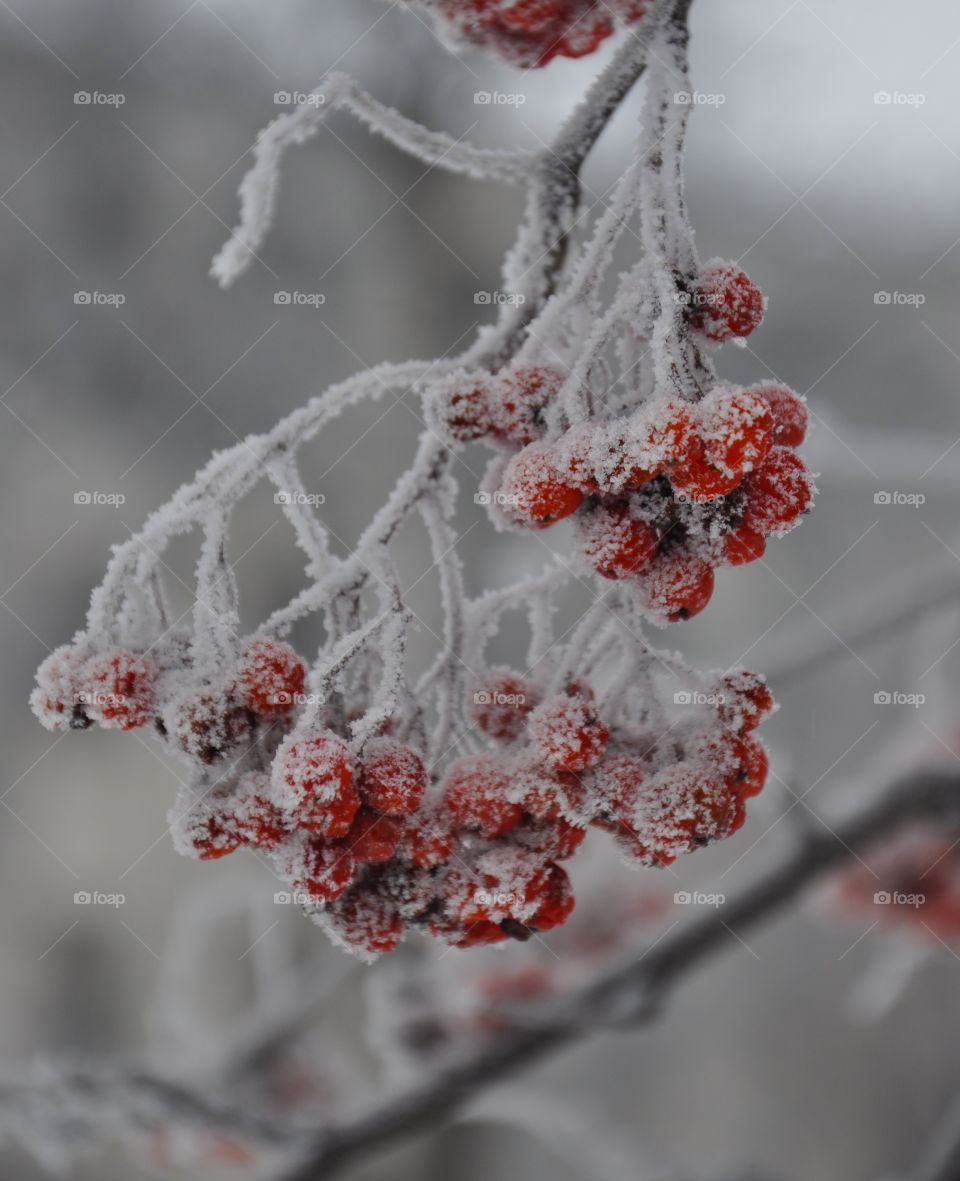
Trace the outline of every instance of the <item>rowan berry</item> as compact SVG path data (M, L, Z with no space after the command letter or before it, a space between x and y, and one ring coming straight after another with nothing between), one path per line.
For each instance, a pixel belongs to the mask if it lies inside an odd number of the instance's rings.
M573 513L579 506L583 498L582 492L565 483L554 466L552 448L544 443L533 443L515 455L508 463L503 474L502 491L508 512L518 522L528 526L542 528Z
M717 343L748 336L762 322L764 311L764 299L761 292L735 263L714 258L704 266L699 276L691 308L690 325L710 340Z
M355 879L357 872L357 861L347 840L330 841L314 836L308 836L297 846L294 854L286 868L296 890L302 891L316 902L330 902L340 897Z
M733 527L724 535L722 556L724 564L731 566L738 566L758 560L765 554L766 542L763 534L742 521L740 524Z
M214 811L201 805L196 816L189 817L186 851L203 860L216 860L231 853L241 846L242 839L231 817L223 813Z
M51 730L70 728L75 729L86 729L93 723L85 710L79 676L87 658L77 649L66 644L53 650L40 665L36 675L36 685L31 693L30 703L34 713L44 727Z
M429 391L428 404L440 422L441 428L455 441L466 442L480 439L488 435L492 429L491 406L491 379L488 373L480 371L459 371L448 375Z
M802 459L788 448L775 445L760 466L745 478L742 486L745 500L742 518L745 524L765 534L786 532L794 525L798 517L810 506L815 490L813 480Z
M398 858L420 869L429 870L441 865L451 859L457 844L456 836L448 829L449 818L438 809L421 809L413 815L406 818L397 853Z
M766 750L762 743L752 734L746 734L737 740L740 762L735 776L730 782L742 798L750 798L759 794L764 787L769 769L769 763Z
M691 618L703 610L711 598L714 587L714 575L712 565L683 546L661 554L640 575L639 580L642 599L648 610L665 621L676 622Z
M559 772L579 772L601 759L609 738L609 730L598 715L595 706L579 697L562 696L547 700L531 713L527 726L533 750L549 768Z
M306 669L302 660L290 645L267 636L255 636L245 644L239 660L233 686L233 695L242 707L261 717L270 717L283 714L291 710L303 692Z
M705 442L698 436L692 442L687 454L669 471L669 480L677 494L697 503L703 503L727 495L737 487L742 478L742 472L726 471L712 463L708 457Z
M392 857L398 845L404 830L403 822L398 818L379 813L366 805L362 805L355 814L349 833L343 839L358 862L370 862L377 863L387 861Z
M505 667L493 667L475 686L467 703L467 715L477 726L492 737L501 740L515 739L522 731L526 717L539 701L539 694L533 685L522 676Z
M405 923L392 902L375 889L367 888L361 879L328 905L324 913L324 924L332 937L349 951L368 961L395 948L403 936Z
M550 863L547 867L545 880L537 888L533 896L537 904L534 914L526 920L526 925L540 931L547 931L565 922L574 908L575 900L569 877L560 866Z
M349 747L331 731L312 737L290 735L286 738L277 752L272 773L272 784L275 802L302 827L329 838L342 837L348 833L361 802L353 782L353 760Z
M522 816L522 808L508 798L511 768L510 762L497 755L478 755L463 757L453 762L447 772L444 787L444 798L447 810L455 826L465 830L476 830L489 839L500 835L518 824Z
M378 737L368 742L359 761L358 789L365 802L380 813L399 814L413 812L418 806L427 787L427 774L420 757L409 746L388 737Z
M572 824L562 816L547 820L527 816L509 835L509 839L523 848L534 852L551 861L567 859L578 850L586 835L586 827Z
M750 387L746 392L758 395L764 399L770 407L773 419L773 443L794 448L804 443L808 425L808 412L804 400L788 387L772 382L763 382Z
M700 428L706 460L714 467L739 481L745 472L752 470L761 462L771 447L774 419L770 405L759 393L731 387L720 387L706 396L699 406Z
M578 522L578 541L585 557L592 567L602 576L609 579L622 579L635 574L651 562L656 554L659 539L655 528L632 511L628 502L614 501L597 504L591 511L581 515Z
M270 776L265 772L255 772L247 775L240 782L234 808L233 818L241 841L269 850L275 848L291 834L283 813L270 798Z
M546 428L545 412L558 393L566 378L566 372L553 366L522 365L501 371L492 382L488 402L493 435L503 440L527 445L542 437Z
M212 764L226 758L249 733L250 723L248 712L231 699L209 689L200 689L187 696L174 706L172 716L164 722L176 738L182 750L205 764Z
M722 677L718 684L718 715L723 724L737 731L746 731L756 729L764 719L773 712L775 703L772 693L762 675L745 670L739 670Z
M104 727L127 730L143 726L153 719L155 712L155 672L150 659L120 648L91 657L84 665L81 674L85 713Z

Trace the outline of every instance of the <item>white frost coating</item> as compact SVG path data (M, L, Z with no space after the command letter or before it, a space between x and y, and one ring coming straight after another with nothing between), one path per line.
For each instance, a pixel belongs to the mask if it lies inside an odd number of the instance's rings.
M480 149L444 133L431 131L370 96L347 75L336 71L328 75L296 111L279 116L259 133L253 150L255 162L241 182L239 193L241 200L240 222L211 264L211 275L226 289L251 265L273 222L282 156L289 147L302 145L315 136L329 115L339 109L348 109L375 132L423 162L476 178L518 183L525 181L533 153L492 149Z

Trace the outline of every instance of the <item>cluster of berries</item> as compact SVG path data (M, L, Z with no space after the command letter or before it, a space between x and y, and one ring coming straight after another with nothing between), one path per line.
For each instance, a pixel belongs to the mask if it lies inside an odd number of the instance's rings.
M613 833L622 851L640 865L667 865L678 855L732 834L744 821L744 800L761 789L767 768L764 749L749 733L773 707L763 679L745 672L725 676L713 688L710 724L677 725L662 739L605 724L589 685L580 679L553 697L510 669L492 669L467 704L468 719L495 743L492 752L457 758L432 792L419 752L390 734L389 723L356 754L326 718L308 723L302 710L305 666L289 644L257 635L243 644L222 690L189 688L189 642L180 636L148 655L117 649L90 656L81 646L58 649L42 664L31 703L48 728L101 726L129 729L151 722L201 769L235 756L235 761L173 826L179 851L204 860L218 859L245 845L260 849L334 939L365 958L394 948L408 927L427 931L460 948L525 938L563 923L575 905L569 878L559 863L576 853L590 824Z
M517 366L494 375L452 374L434 393L433 405L444 430L455 442L483 439L508 452L490 467L484 497L498 521L506 526L541 529L570 516L576 522L578 549L588 567L607 578L631 580L644 611L657 623L676 622L699 613L713 595L715 567L748 563L764 555L767 535L786 533L809 507L815 491L812 476L794 449L804 441L808 414L803 399L785 386L767 381L746 389L719 383L697 402L658 396L623 417L582 421L548 442L547 413L567 375L553 366ZM733 264L711 264L688 307L691 326L715 342L750 332L763 314L762 296Z
M420 0L438 13L458 37L476 46L492 49L513 65L527 69L545 65L556 56L577 58L591 53L616 30L617 24L633 24L642 17L647 7L647 0L478 0Z

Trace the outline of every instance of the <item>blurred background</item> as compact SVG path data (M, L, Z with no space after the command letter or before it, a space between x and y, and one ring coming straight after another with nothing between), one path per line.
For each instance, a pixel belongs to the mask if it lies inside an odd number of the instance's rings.
M336 1013L350 1009L364 974L291 907L275 912L270 875L250 857L200 865L175 856L165 830L178 772L146 739L97 732L53 738L26 707L35 666L78 628L110 552L216 450L263 429L330 383L376 362L456 352L496 310L476 297L493 291L523 203L518 192L450 177L404 157L342 115L284 165L276 225L252 270L226 293L208 277L209 262L237 220L236 193L256 132L277 113L276 92L308 91L334 66L407 115L485 145L537 146L547 140L609 53L524 74L475 53L455 58L406 6L369 0L155 0L13 0L0 6L0 258L5 296L0 324L0 489L3 790L0 805L0 1065L73 1054L155 1054L182 1015L169 995L191 996L198 1016L164 1066L198 1071L217 1055L260 970L306 949L341 987ZM919 0L908 12L890 0L726 0L693 5L693 79L700 96L689 133L688 196L701 256L737 258L770 299L768 317L744 350L725 350L720 370L745 383L774 375L808 395L815 422L806 452L821 475L818 509L794 536L770 546L765 564L722 574L711 610L665 639L702 665L774 667L866 612L888 584L923 590L932 571L960 564L956 506L960 483L960 133L956 97L960 12L949 0ZM870 923L834 918L818 896L766 931L747 938L681 990L654 1031L599 1038L515 1083L532 1096L559 1096L598 1134L643 1162L709 1177L751 1162L775 1177L852 1181L897 1173L915 1158L960 1085L948 1035L960 1021L956 949L934 943L908 988L869 1022L850 1000L891 949ZM611 857L587 867L588 883L667 897L680 885L728 892L779 857L795 831L877 789L897 758L955 758L958 612L946 609L919 628L901 629L778 693L783 709L766 727L776 773L737 837L661 875L631 874ZM311 450L330 528L348 545L403 469L421 428L412 399L386 400L337 423ZM586 1177L542 1137L481 1121L455 1127L363 1169L367 1178ZM298 555L265 506L252 505L234 539L250 626L299 585ZM463 548L468 567L504 579L523 562L522 539L493 535L465 485L461 514L480 518ZM584 173L589 200L602 201L628 159L639 104L627 100ZM126 1178L162 1173L163 1151L106 1155L77 1167L77 1177ZM0 1173L25 1180L43 1175L15 1144L4 1149ZM123 906L75 905L76 891L123 894ZM878 691L924 695L920 709L874 703ZM322 293L321 306L275 303L277 291ZM199 1161L184 1174L201 1179L238 1171ZM479 91L522 96L518 103L476 102ZM189 582L188 548L170 557ZM883 503L882 491L924 503Z

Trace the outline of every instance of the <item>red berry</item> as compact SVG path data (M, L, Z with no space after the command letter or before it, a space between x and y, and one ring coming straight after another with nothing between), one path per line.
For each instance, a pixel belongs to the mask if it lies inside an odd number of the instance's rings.
M169 725L180 746L187 754L205 764L214 764L229 755L249 733L250 725L247 712L232 700L209 690L198 690L175 705Z
M81 676L85 713L105 727L128 730L147 724L155 715L154 672L151 660L124 649L117 648L90 658L83 667Z
M579 423L568 430L560 439L553 450L553 463L565 484L591 495L601 490L596 477L595 452L599 450L602 455L603 442L597 428L591 423Z
M739 739L737 748L740 762L735 777L730 783L739 793L742 798L748 798L758 795L765 785L769 767L768 757L764 746L754 735L748 734Z
M693 408L680 401L668 398L658 400L645 407L639 416L637 435L644 462L642 468L659 470L682 462L696 444L697 432Z
M546 879L536 892L535 897L539 906L533 916L527 920L527 925L539 931L549 930L565 922L574 908L575 901L569 878L562 868L554 864L549 864Z
M590 791L600 800L600 813L593 821L597 826L615 830L618 824L629 820L635 812L643 785L648 773L646 767L639 758L628 754L605 755L589 774L588 783Z
M448 819L437 810L420 809L415 815L407 818L397 850L397 857L418 868L428 870L441 865L450 859L457 847L457 838L445 826Z
M586 835L586 828L572 824L561 816L548 820L539 819L529 816L510 833L510 840L515 843L550 860L562 860L570 857L578 850Z
M241 781L239 797L235 805L234 818L240 838L245 843L268 849L274 849L291 835L285 816L269 797L270 781L267 773L252 773Z
M511 459L504 470L502 488L508 513L521 523L531 527L545 527L573 513L582 502L582 492L564 483L554 466L552 449L545 443L535 443L526 447Z
M723 558L726 565L737 566L755 561L763 557L766 547L764 534L742 522L733 528L723 538Z
M580 772L601 758L609 738L609 731L597 714L593 704L578 697L555 697L537 707L528 720L528 731L534 752L548 767L559 772Z
M657 553L658 537L655 529L641 518L632 513L629 504L622 502L599 503L591 512L582 515L579 520L578 539L586 558L594 569L605 578L616 579L630 577L649 563Z
M301 890L317 902L330 902L340 897L356 878L357 862L347 841L330 842L314 836L305 841L298 851L298 858L293 867L293 884L296 890Z
M712 596L714 585L713 568L703 559L683 548L679 548L661 555L639 576L644 605L654 614L670 622L677 622L691 618L704 609Z
M547 407L555 398L566 378L566 373L556 367L524 365L501 371L492 382L489 397L489 410L493 434L500 439L527 445L542 437L546 426L544 417Z
M477 830L486 838L493 838L515 827L522 817L522 808L508 798L511 773L511 763L495 755L478 755L459 758L448 769L444 787L444 797L447 809L454 824L463 830Z
M287 814L308 830L330 838L341 837L348 833L361 802L353 783L353 759L348 746L333 733L327 732L311 738L294 736L286 738L276 756L272 778L275 799Z
M522 731L526 717L538 702L539 695L535 688L522 676L505 667L496 667L489 670L482 680L476 684L468 703L467 712L471 720L490 736L502 740L510 740L517 737Z
M713 342L720 342L748 336L763 320L764 300L761 292L735 263L715 259L708 263L700 273L690 316L690 325Z
M444 426L451 437L461 443L486 437L492 430L491 410L491 377L482 371L468 372L459 371L446 377L431 391L435 406Z
M671 860L681 853L691 852L704 845L728 837L743 824L744 812L739 798L708 765L696 762L682 762L659 772L647 780L642 801L634 825L638 838L656 855Z
M190 850L200 859L205 860L218 859L235 851L243 841L230 817L207 810L203 810L190 824L189 841Z
M346 891L335 901L330 904L325 912L326 926L332 937L363 959L370 960L395 948L403 936L404 922L392 902L377 892L358 883Z
M755 393L764 399L770 406L773 418L773 442L788 447L796 447L802 444L805 438L808 425L808 412L804 400L788 387L774 383L760 383L749 388L747 392Z
M359 791L366 803L379 812L394 814L413 812L420 803L427 786L427 774L420 757L409 747L391 738L373 738L365 748L359 766Z
M744 670L724 675L719 684L718 695L721 699L718 709L720 720L727 726L739 731L754 730L774 709L774 698L764 678L759 674Z
M357 861L378 863L389 860L394 854L403 832L403 823L398 818L380 814L364 804L355 814L349 833L343 839Z
M709 463L731 477L741 478L744 472L752 470L760 463L770 449L774 420L769 403L756 392L728 387L722 387L711 392L700 404L700 427L705 456Z
M742 473L725 471L711 463L707 455L705 442L695 437L685 457L669 471L669 480L677 494L699 503L716 499L733 491L741 481Z
M39 667L36 676L36 685L31 694L30 701L33 711L44 727L51 730L68 728L87 729L92 723L85 710L80 683L81 674L86 658L76 649L65 644L51 652Z
M240 705L261 717L277 716L289 712L303 692L305 676L305 664L290 645L267 636L256 636L247 642L241 654L234 682L233 693Z
M742 483L745 500L743 519L745 524L765 534L787 532L810 504L815 490L813 480L802 459L787 447L775 446L758 469L747 476Z

